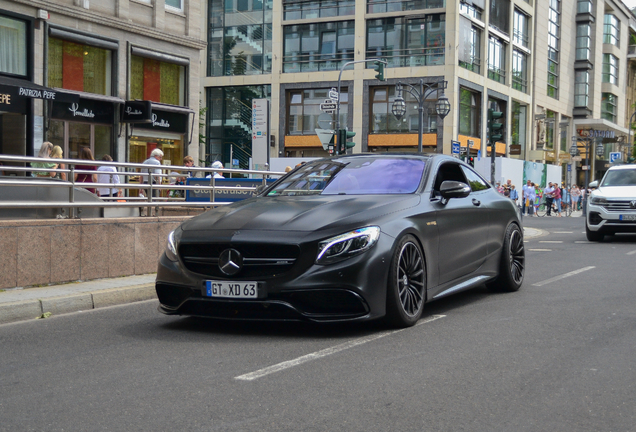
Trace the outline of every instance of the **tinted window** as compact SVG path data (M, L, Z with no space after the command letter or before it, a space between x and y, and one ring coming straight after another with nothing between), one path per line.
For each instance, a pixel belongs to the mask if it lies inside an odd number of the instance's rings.
M601 186L636 186L636 169L633 170L618 170L608 171L606 175L603 179Z
M299 170L284 178L282 182L269 192L267 196L290 195L301 195L322 194L326 195L349 194L358 195L414 193L419 186L425 166L425 161L417 159L384 158L378 159L360 158L358 159L348 159L344 162L336 160L325 162L324 161L306 164Z
M481 178L478 174L469 168L462 166L464 173L473 192L489 189L489 186L486 181Z

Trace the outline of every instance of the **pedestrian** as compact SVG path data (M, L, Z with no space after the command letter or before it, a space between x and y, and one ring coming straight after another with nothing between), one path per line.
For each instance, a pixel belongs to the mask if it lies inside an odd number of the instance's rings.
M219 161L215 161L211 166L211 168L219 169L223 168L223 164ZM222 171L213 171L214 177L216 179L222 179L226 178L222 175ZM212 174L208 174L205 178L209 178L213 175Z
M157 148L152 150L149 158L144 161L143 164L157 166L161 166L161 161L164 155L163 151ZM149 168L144 170L148 175L144 177L144 183L148 185L151 172L152 174L152 184L161 183L161 177L160 177L162 170L159 168L155 168L153 169ZM159 197L161 191L158 189L154 189L152 196L155 197Z
M52 149L50 156L51 158L58 159L63 157L63 151L61 147L57 145L55 145ZM53 178L56 178L64 181L67 179L66 174L67 173L59 172L55 172ZM57 164L57 169L65 169L65 165L63 164Z
M97 174L85 173L77 173L76 171L74 178L75 182L80 183L97 183ZM85 161L94 161L94 158L92 152L89 147L81 147L79 154L79 159ZM85 171L96 171L96 166L87 164L76 164L75 167L76 170ZM96 188L86 188L86 190L94 194L96 193Z
M112 187L98 188L98 194L101 198L122 196L122 189L115 187L114 184L120 184L120 179L117 170L114 166L101 166L97 169L98 173L97 178L97 183L109 183L113 185ZM108 162L112 162L113 160L111 156L106 154L102 157L102 161Z
M549 181L548 186L543 190L546 201L547 216L551 216L552 204L553 206L554 198L554 190L553 183Z
M510 190L510 194L509 196L512 201L518 206L518 193L515 187L515 185L511 185Z
M53 144L50 142L44 142L41 147L38 154L38 158L50 158L53 147ZM52 169L57 169L57 164L49 162L32 162L31 167L35 168ZM33 177L39 177L50 178L55 176L56 172L44 171L39 171L35 172L31 172Z
M580 208L581 191L577 185L576 184L572 186L571 191L571 192L573 211L576 209L579 212Z
M561 189L561 188L556 185L555 184L553 196L554 194L554 202L556 206L556 209L558 216L562 216L561 213L562 194Z
M527 184L522 187L522 197L521 195L522 202L521 204L523 208L523 214L529 214L531 215L534 208L534 199L530 202L529 198L531 195L536 197L535 190L533 184L531 180L527 180Z
M170 183L176 186L186 185L187 179L193 177L193 171L182 171L180 174L174 171L170 175ZM172 198L184 198L184 190L177 188L173 190L170 190L169 195ZM186 156L183 160L184 167L190 168L194 165L194 161L192 156Z

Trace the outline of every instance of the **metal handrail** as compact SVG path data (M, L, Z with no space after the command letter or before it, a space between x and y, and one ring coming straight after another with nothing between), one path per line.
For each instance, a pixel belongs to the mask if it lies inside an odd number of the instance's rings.
M248 170L224 168L220 170L206 167L190 167L170 165L153 165L137 163L111 162L56 158L46 158L6 155L0 154L0 162L7 162L15 164L42 163L64 164L65 168L52 169L39 167L4 165L0 167L5 173L10 172L30 173L37 172L66 173L68 180L56 180L46 177L38 177L27 180L20 180L24 176L15 176L0 178L0 187L9 186L46 188L55 187L69 187L69 200L52 202L0 201L0 208L56 208L65 207L71 209L83 207L146 207L191 207L195 208L210 207L229 204L229 202L219 202L215 200L215 191L231 191L238 192L255 191L256 187L218 186L213 172L219 171L230 174L261 176L264 184L269 176L281 176L286 173L257 170ZM133 189L147 191L145 197L100 197L101 202L75 202L75 187L96 189L103 188L128 190ZM153 190L204 190L210 192L210 201L200 202L187 201L183 198L173 197L153 197ZM161 183L165 178L186 177L188 172L197 173L204 177L210 173L210 185L185 185ZM120 183L84 183L75 181L75 174L94 174L123 176L125 181ZM108 166L115 167L118 173L93 170L76 170L75 165ZM131 176L139 179L139 183L130 183ZM161 173L154 173L153 170L161 170ZM139 172L138 169L151 172ZM160 183L155 183L154 179L158 179Z

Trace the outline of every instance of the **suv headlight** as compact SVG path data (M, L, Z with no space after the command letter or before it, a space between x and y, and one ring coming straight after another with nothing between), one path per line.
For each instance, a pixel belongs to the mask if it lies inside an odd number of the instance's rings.
M343 260L364 252L370 249L378 240L380 233L380 228L376 226L372 226L359 229L330 238L320 242L318 246L318 254L316 260L316 264L329 264Z
M180 227L179 227L172 231L168 234L167 243L165 252L168 259L174 262L178 261L178 243L181 237L182 231Z
M591 204L598 205L602 205L607 204L607 199L603 197L601 197L593 196L591 199Z

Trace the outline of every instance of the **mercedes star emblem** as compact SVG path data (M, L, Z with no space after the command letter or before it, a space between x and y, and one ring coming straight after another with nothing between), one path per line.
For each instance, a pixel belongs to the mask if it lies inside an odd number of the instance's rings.
M243 265L243 258L239 251L232 249L226 249L219 255L218 265L221 271L228 276L232 276L238 273L242 269Z

